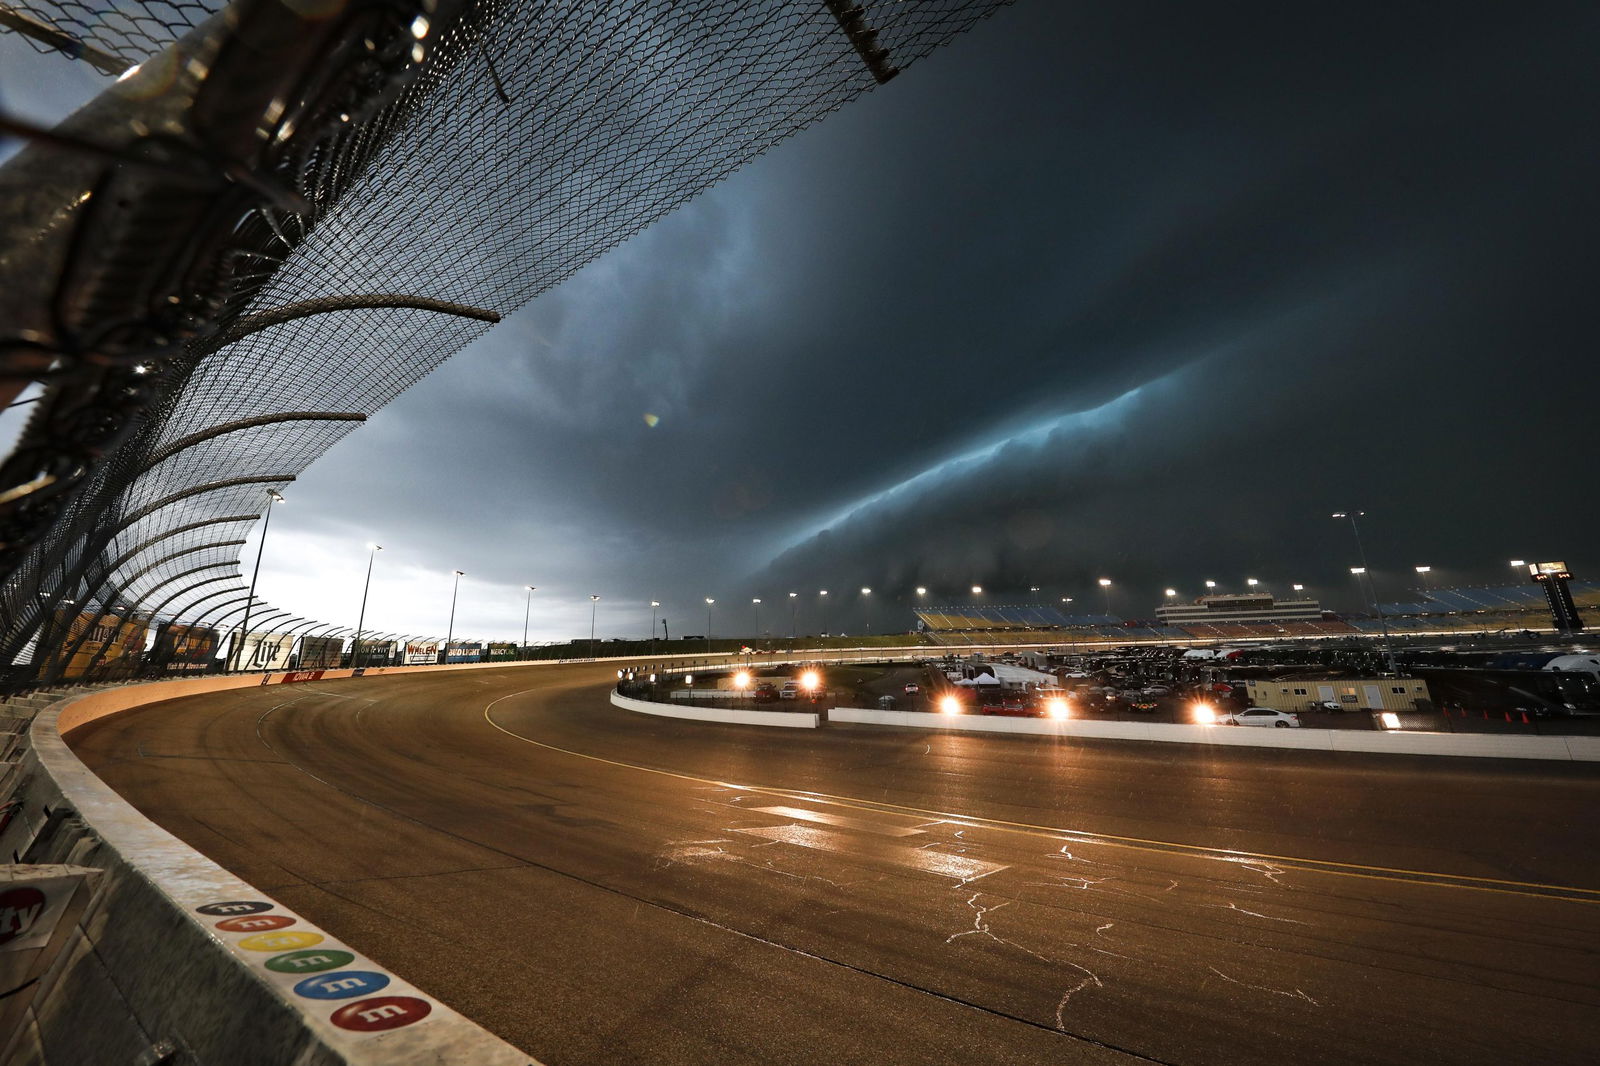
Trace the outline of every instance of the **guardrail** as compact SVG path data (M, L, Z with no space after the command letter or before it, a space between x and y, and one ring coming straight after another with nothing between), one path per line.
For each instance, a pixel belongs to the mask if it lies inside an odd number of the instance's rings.
M927 712L835 708L829 712L829 722L987 733L1003 733L1246 747L1259 747L1392 754L1600 762L1600 737L1516 736L1389 731L1286 729L942 714Z
M667 718L748 725L796 728L819 728L821 715L811 712L765 711L704 707L682 704L667 704L627 697L613 690L610 698L613 705L623 709Z

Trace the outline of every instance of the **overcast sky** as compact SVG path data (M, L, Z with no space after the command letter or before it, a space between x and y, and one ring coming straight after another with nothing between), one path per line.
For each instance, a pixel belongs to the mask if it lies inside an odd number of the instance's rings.
M1596 576L1593 464L1599 165L1591 136L1600 13L1593 4L1294 6L1018 3L879 90L778 148L512 317L369 422L285 491L263 562L260 592L283 608L354 625L369 539L381 542L367 624L384 630L445 631L454 569L464 569L456 635L521 639L525 584L533 584L532 639L587 635L593 593L600 636L646 636L654 597L677 635L706 631L706 596L716 597L713 633L751 632L758 595L766 630L818 632L827 587L832 630L906 629L913 586L948 604L983 584L988 602L1059 602L1103 610L1097 577L1112 577L1116 613L1148 618L1168 585L1190 598L1208 577L1233 590L1254 576L1278 592L1297 581L1334 606L1356 608L1353 539L1329 512L1359 507L1385 600L1404 599L1421 563L1441 582L1511 582L1510 557L1567 558L1581 577ZM0 41L0 97L11 109L48 111L99 78L36 73L12 41Z

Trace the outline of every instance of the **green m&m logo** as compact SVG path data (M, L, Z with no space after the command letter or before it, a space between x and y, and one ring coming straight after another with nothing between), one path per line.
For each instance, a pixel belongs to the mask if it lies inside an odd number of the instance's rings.
M282 973L304 974L315 973L347 966L354 962L355 956L348 951L310 949L288 952L267 960L265 964L269 970Z

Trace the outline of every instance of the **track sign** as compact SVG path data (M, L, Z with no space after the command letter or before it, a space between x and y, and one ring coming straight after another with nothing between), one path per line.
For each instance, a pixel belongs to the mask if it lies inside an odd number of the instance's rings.
M375 993L388 986L390 979L387 975L372 971L344 970L310 977L294 985L295 994L312 999L345 999Z
M255 914L272 909L273 904L262 901L227 901L200 906L196 909L198 913L210 916L227 917Z
M361 1000L345 1005L334 1012L330 1019L334 1025L347 1030L369 1032L396 1029L421 1020L431 1013L432 1005L424 999L405 996L380 996Z

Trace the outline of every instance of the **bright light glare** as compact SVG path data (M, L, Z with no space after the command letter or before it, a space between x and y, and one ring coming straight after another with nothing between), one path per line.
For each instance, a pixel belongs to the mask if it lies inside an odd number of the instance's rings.
M916 592L919 596L922 595L926 595L927 591L926 587L920 586L916 588Z
M1165 591L1165 595L1169 597L1176 596L1177 594L1177 590L1172 588L1167 588Z
M817 689L820 683L820 678L816 671L807 671L800 677L800 683L802 688L809 692Z
M1416 573L1421 574L1425 574L1431 572L1431 566L1423 565L1419 565L1414 567Z
M953 715L960 714L962 709L960 700L954 696L945 696L939 702L939 708L941 713L948 715Z
M1253 587L1259 584L1258 580L1253 578L1247 578L1246 582L1248 586Z
M1066 699L1056 697L1046 701L1045 708L1049 717L1053 719L1065 719L1069 717L1070 710Z
M1383 726L1387 730L1397 730L1401 728L1400 722L1397 714L1392 712L1384 712L1380 714L1380 720Z
M1526 560L1515 559L1510 561L1510 566L1519 568L1526 565Z
M1215 725L1217 721L1217 713L1212 706L1203 702L1196 702L1191 709L1196 724Z
M983 589L980 585L976 585L971 586L971 593L975 595L983 594Z
M749 687L751 680L751 676L748 672L740 671L734 675L734 686L741 691Z
M1099 585L1103 587L1109 587L1112 583L1111 579L1107 578L1099 578Z
M1305 587L1303 584L1294 584L1291 588L1295 591L1303 591Z
M692 685L694 678L692 674L685 674L684 681L686 685Z
M1367 572L1365 567L1351 567L1349 572L1353 575L1362 575Z
M413 21L411 25L411 31L415 39L420 40L426 37L430 28L429 20L424 16L419 14Z

